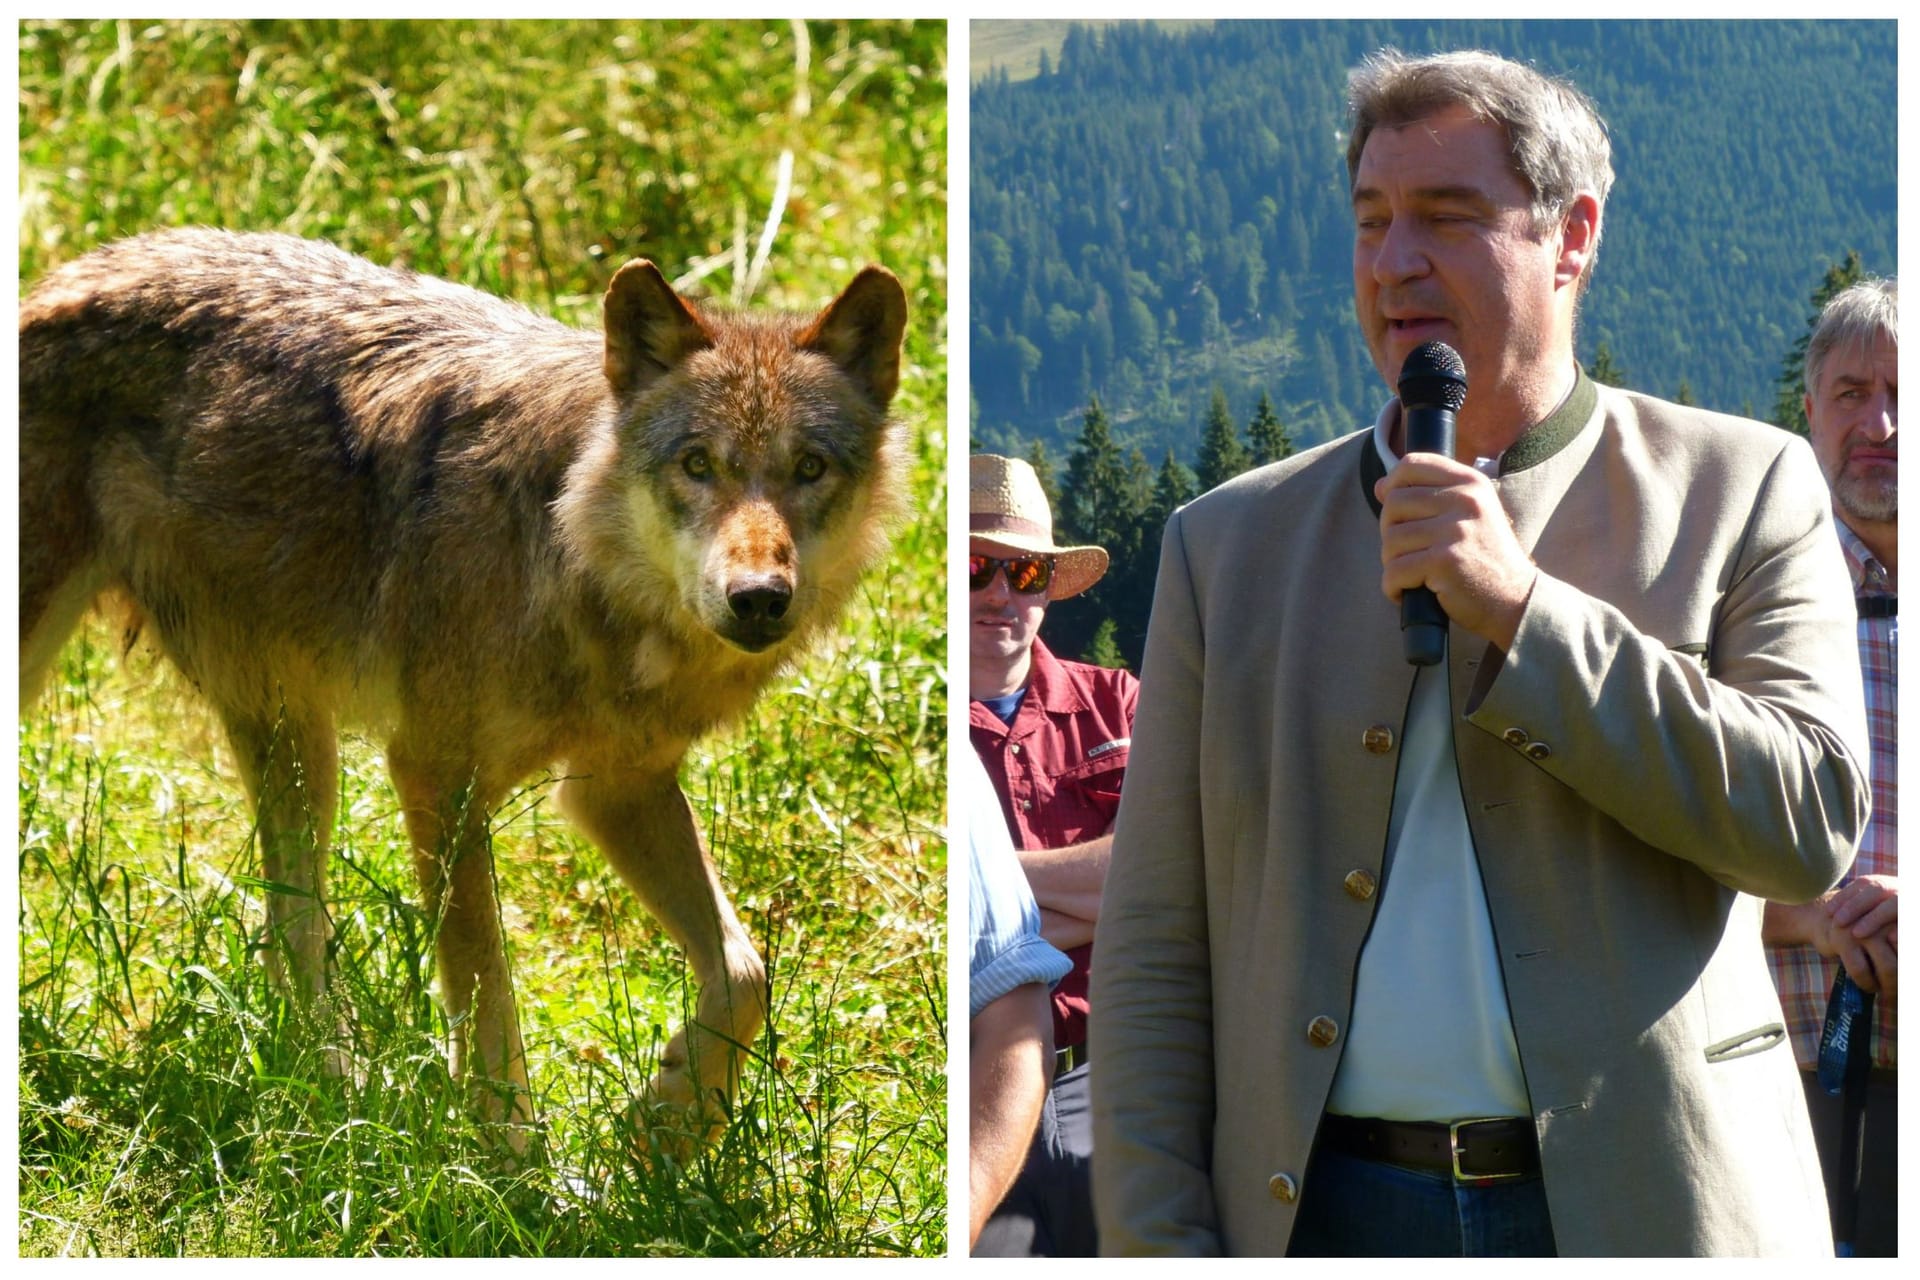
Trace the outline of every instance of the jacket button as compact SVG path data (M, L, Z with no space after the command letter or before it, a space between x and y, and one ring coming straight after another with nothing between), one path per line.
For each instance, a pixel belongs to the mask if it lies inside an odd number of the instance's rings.
M1524 748L1530 740L1526 731L1516 725L1505 730L1502 737L1507 744L1516 748Z
M1377 724L1368 728L1363 735L1363 745L1369 753L1379 755L1391 751L1394 744L1394 735L1391 726L1384 724Z
M1342 883L1347 893L1353 898L1359 901L1367 901L1373 897L1377 888L1377 881L1374 875L1365 869L1355 869L1345 876Z
M1287 1173L1275 1173L1269 1180L1268 1185L1269 1191L1273 1198L1283 1203L1292 1204L1298 1199L1298 1187L1295 1179Z
M1018 755L1021 751L1021 746L1017 742L1008 747L1011 754Z
M1528 744L1525 748L1525 753L1529 758L1537 761L1546 759L1553 753L1549 744L1537 740Z
M1339 1033L1338 1024L1331 1018L1323 1014L1314 1018L1307 1027L1307 1036L1310 1042L1318 1047L1328 1047L1334 1043Z

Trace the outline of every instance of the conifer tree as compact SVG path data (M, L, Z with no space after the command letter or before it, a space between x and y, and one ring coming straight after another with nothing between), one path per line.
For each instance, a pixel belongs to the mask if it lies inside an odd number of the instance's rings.
M1254 467L1289 457L1293 451L1293 444L1290 434L1278 419L1267 391L1263 388L1259 402L1247 428L1247 449Z
M1137 445L1128 449L1124 488L1126 509L1129 514L1137 518L1150 501L1154 485L1155 473L1141 448Z
M1331 418L1337 420L1345 416L1343 408L1345 393L1338 361L1326 333L1322 331L1315 334L1314 345L1314 370L1321 402Z
M1623 387L1627 385L1625 371L1616 361L1607 341L1603 338L1596 347L1593 360L1587 369L1587 374L1594 382L1613 387Z
M1117 641L1117 628L1115 620L1110 616L1100 622L1082 656L1083 661L1101 667L1113 669L1126 669L1130 666Z
M1126 500L1127 470L1124 454L1113 438L1109 422L1096 394L1084 414L1080 434L1069 456L1066 485L1060 506L1055 509L1056 522L1077 542L1108 547L1123 536L1132 511Z
M1054 650L1069 657L1083 653L1102 622L1110 619L1116 622L1116 640L1125 654L1129 620L1122 610L1137 606L1141 635L1151 595L1150 582L1143 601L1135 601L1135 579L1138 572L1141 514L1152 488L1153 473L1138 448L1125 453L1112 434L1111 426L1097 395L1090 398L1079 436L1069 456L1065 483L1054 509L1056 542L1098 545L1108 552L1110 567L1106 576L1087 592L1049 606L1042 633Z
M1128 508L1126 533L1107 546L1112 564L1107 577L1091 593L1100 615L1114 624L1112 641L1124 659L1136 662L1143 652L1157 570L1160 539L1164 517L1156 518L1153 508L1157 476L1141 449L1136 446L1128 450L1125 491Z
M1203 283L1196 288L1194 295L1194 345L1204 347L1221 339L1224 335L1218 298L1211 289Z
M1201 491L1209 490L1246 470L1249 464L1247 453L1241 444L1222 389L1215 385L1200 446L1197 471Z
M1150 595L1156 563L1160 528L1151 513L1156 476L1143 451L1137 445L1128 450L1124 483L1124 530L1108 547L1111 557L1124 571L1116 577L1116 587L1125 592L1141 586ZM1145 608L1139 618L1144 636Z
M1162 525L1179 507L1192 500L1200 491L1193 471L1178 461L1171 449L1167 449L1156 476L1152 495L1148 508L1148 517L1157 526Z
M1056 469L1043 439L1036 438L1028 448L1025 459L1033 469L1052 511L1060 511L1061 505Z

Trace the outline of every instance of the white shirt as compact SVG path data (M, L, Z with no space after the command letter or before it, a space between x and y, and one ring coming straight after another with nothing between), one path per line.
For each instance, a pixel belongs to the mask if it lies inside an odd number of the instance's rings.
M1453 717L1445 665L1418 670L1406 718L1388 836L1386 867L1373 926L1360 958L1347 1041L1326 1109L1338 1114L1410 1121L1441 1121L1531 1114L1487 903L1460 789L1452 739ZM1389 468L1399 461L1385 442L1397 401L1385 409L1375 427L1375 442Z

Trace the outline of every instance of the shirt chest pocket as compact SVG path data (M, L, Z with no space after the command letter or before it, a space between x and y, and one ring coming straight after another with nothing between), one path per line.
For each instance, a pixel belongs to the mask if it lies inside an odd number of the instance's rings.
M1074 843L1098 837L1108 831L1119 806L1121 790L1129 751L1123 745L1049 776L1045 783L1050 789L1048 821L1052 844Z

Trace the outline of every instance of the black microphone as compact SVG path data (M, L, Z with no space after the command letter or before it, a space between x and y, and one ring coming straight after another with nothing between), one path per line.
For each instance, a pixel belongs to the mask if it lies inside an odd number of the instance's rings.
M1404 427L1404 454L1419 452L1453 457L1455 442L1455 415L1464 403L1468 387L1465 366L1459 354L1444 342L1428 341L1415 348L1404 362L1398 384ZM1415 666L1439 665L1444 656L1449 618L1431 590L1422 586L1402 592L1401 625L1406 661Z

